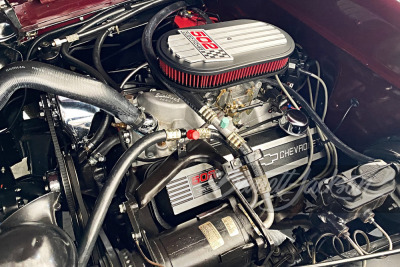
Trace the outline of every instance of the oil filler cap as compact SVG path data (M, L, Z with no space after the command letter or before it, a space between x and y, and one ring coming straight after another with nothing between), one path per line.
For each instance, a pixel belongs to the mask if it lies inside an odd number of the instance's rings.
M309 125L309 121L307 117L302 111L295 109L290 109L285 113L279 121L279 126L287 133L294 136L299 136L304 135Z

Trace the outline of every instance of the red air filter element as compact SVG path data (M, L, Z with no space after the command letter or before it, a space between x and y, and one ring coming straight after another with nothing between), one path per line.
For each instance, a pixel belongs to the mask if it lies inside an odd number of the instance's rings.
M185 73L175 69L169 66L161 60L159 60L160 66L165 75L173 81L186 87L207 88L219 87L230 83L245 79L261 76L268 74L275 73L280 70L284 69L288 62L288 58L249 67L220 74L214 75L198 75Z
M293 40L287 33L272 25L262 22L251 20L237 20L228 22L216 23L175 30L166 33L158 40L157 47L160 67L165 75L174 82L183 86L203 89L216 88L243 80L279 73L285 69L290 55L294 51L295 44Z

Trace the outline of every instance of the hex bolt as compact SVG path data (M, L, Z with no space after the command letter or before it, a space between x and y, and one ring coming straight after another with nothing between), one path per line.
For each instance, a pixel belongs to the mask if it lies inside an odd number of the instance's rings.
M55 203L54 208L57 212L58 211L61 209L61 204L59 203Z
M120 214L121 213L126 213L126 205L123 203L119 205Z
M91 156L88 160L89 165L93 166L97 164L97 160L94 158L92 157Z

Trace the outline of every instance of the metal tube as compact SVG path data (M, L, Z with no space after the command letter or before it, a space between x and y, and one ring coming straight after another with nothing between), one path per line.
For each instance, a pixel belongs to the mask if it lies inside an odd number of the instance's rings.
M274 221L274 210L270 193L269 192L261 195L262 198L264 202L265 207L267 211L267 217L264 221L263 223L265 227L266 228L270 228L272 225Z
M345 238L349 243L357 252L360 255L365 255L362 249L363 248L361 248L353 241L349 235L350 234L346 235L345 234ZM362 265L362 267L366 267L367 263L366 264L366 260L363 260Z
M346 264L354 262L372 259L398 254L400 253L400 249L396 249L394 250L381 252L350 258L343 259L334 261L317 263L317 264L305 265L299 266L302 267L324 267L340 265Z
M393 248L393 243L390 237L384 229L377 223L376 222L373 218L371 218L371 222L374 226L378 228L379 232L380 230L381 232L385 237L388 241L389 245L389 250L392 250Z

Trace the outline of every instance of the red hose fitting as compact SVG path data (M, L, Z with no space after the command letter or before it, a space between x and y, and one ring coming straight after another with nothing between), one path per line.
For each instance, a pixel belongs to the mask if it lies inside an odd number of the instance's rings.
M188 130L186 134L186 137L191 140L198 140L200 137L200 133L196 130Z

